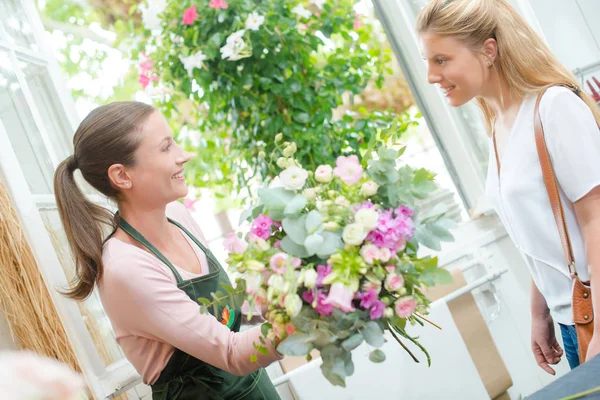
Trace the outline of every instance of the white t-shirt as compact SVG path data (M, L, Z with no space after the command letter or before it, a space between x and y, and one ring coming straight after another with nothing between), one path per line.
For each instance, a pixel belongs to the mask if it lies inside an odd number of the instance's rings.
M500 158L501 177L499 182L493 142L490 138L490 146L486 193L514 243L524 257L536 285L546 300L555 321L564 324L573 324L571 301L572 283L544 183L535 143L534 126L534 109L537 94L525 96ZM548 149L559 185L559 189L578 273L582 280L588 280L589 276L584 245L572 204L600 183L600 132L592 113L585 103L566 87L552 87L545 92L540 104L540 114Z

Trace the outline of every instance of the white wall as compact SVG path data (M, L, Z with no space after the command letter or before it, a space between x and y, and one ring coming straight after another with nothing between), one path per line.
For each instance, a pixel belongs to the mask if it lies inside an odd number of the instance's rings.
M600 0L528 0L531 6L550 48L563 64L572 69L583 67L591 63L600 61Z

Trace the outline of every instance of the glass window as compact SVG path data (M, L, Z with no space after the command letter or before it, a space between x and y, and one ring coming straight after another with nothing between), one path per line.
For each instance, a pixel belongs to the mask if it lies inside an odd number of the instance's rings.
M36 51L39 51L28 17L22 5L16 0L2 0L0 3L0 22L3 26L7 36L9 43Z
M72 153L72 131L64 112L59 106L61 103L51 83L50 77L45 66L35 64L23 61L19 61L19 67L23 72L34 101L48 135L53 139L52 143L59 159L62 160Z
M0 49L0 118L6 130L15 152L18 157L29 187L33 194L43 194L52 193L52 187L53 165L34 120L20 85L14 73L14 69L11 63L8 52Z
M125 357L115 339L115 335L109 320L104 311L97 291L94 291L92 295L84 302L79 304L79 308L84 321L100 357L106 366L107 366ZM45 226L64 271L69 281L74 275L74 264L73 259L69 250L67 239L63 229L57 209L45 209L40 211Z

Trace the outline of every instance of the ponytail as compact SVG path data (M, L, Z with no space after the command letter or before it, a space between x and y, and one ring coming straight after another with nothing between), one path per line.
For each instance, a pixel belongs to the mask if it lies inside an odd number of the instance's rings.
M70 248L75 260L76 277L67 291L62 293L68 297L77 300L85 300L92 292L96 284L103 274L102 253L104 226L110 226L114 229L114 221L113 214L108 210L89 201L82 192L75 181L74 173L76 169L76 161L74 156L70 156L59 165L54 176L54 189L59 213L68 241Z

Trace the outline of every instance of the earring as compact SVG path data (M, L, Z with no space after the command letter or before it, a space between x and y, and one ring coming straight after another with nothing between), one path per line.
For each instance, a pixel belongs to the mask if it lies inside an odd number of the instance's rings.
M129 181L128 184L127 182L125 186L128 188L132 187L131 186L131 184Z
M492 65L492 62L488 60L487 65L490 66Z

